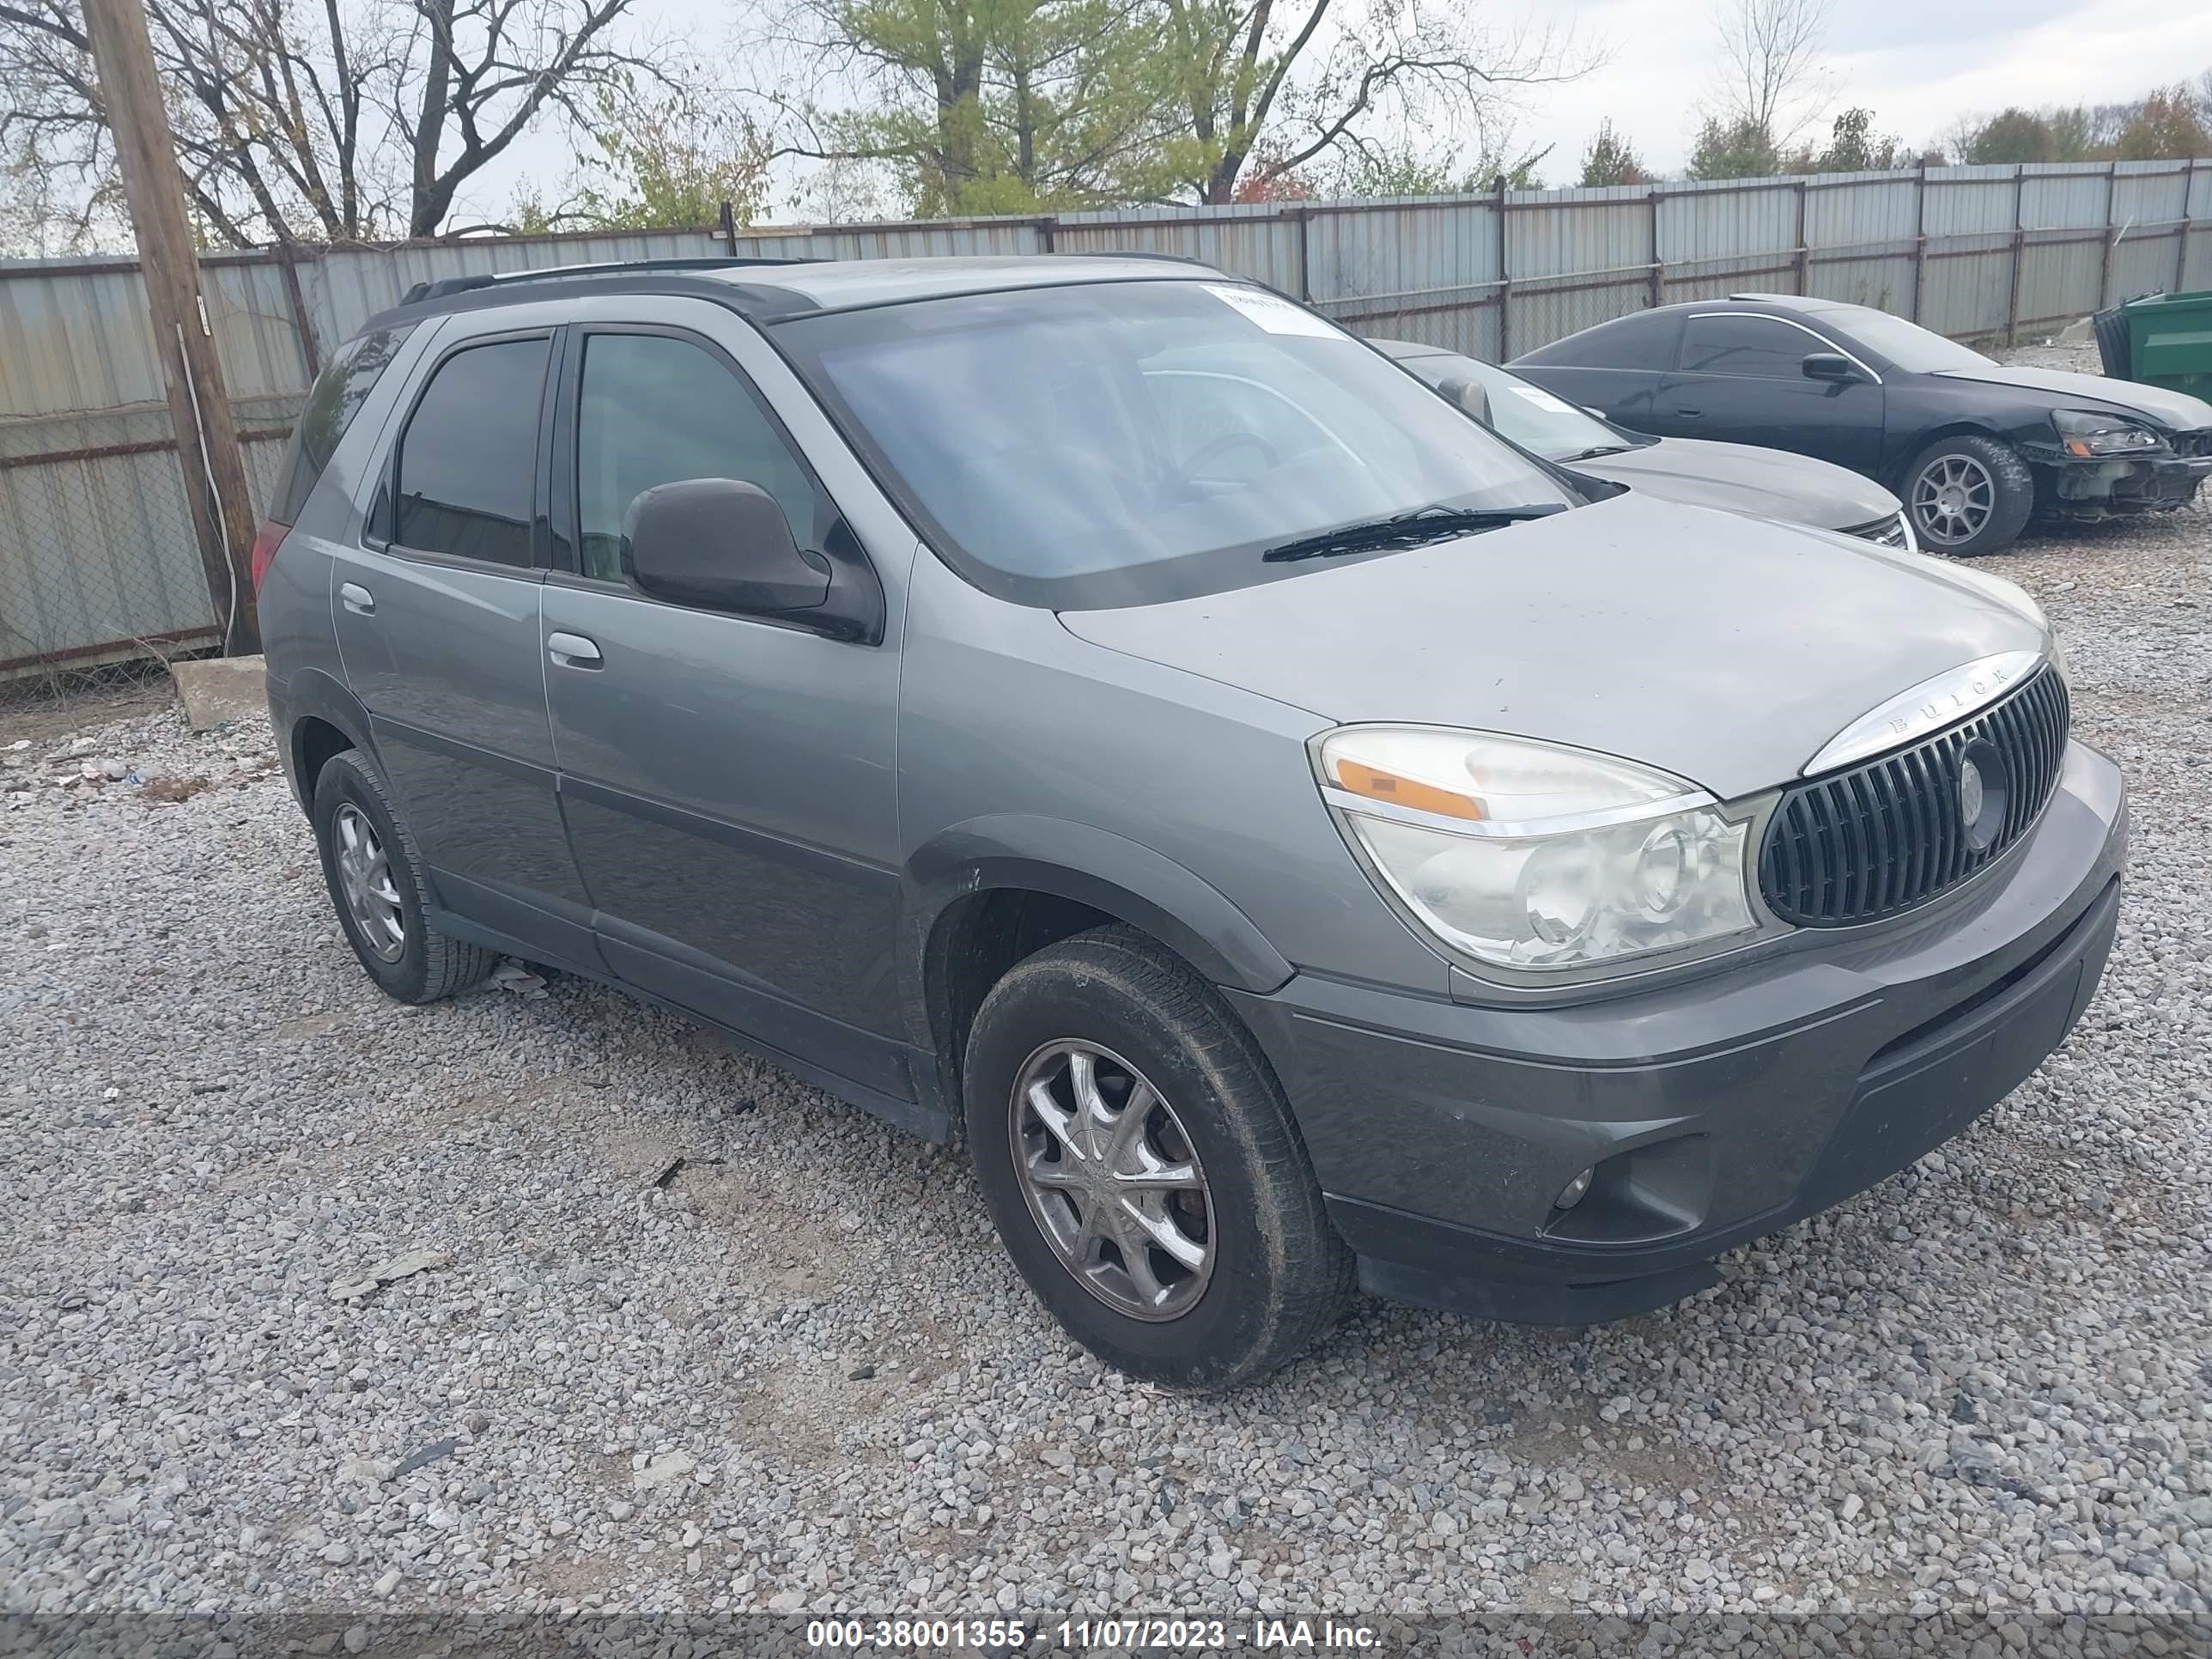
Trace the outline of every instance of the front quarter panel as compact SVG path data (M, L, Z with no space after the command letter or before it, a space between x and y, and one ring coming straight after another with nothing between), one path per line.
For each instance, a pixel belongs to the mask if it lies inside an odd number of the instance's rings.
M1152 913L1124 918L1158 934L1218 982L1253 984L1288 969L1389 985L1440 1000L1448 993L1448 965L1385 906L1352 858L1318 795L1304 744L1329 722L1305 710L1078 640L1052 614L984 596L926 552L916 562L910 592L899 738L900 827L910 901L926 933L929 910L981 885L1024 885L1018 866L1031 866L1036 884L1121 914L1070 881L1045 879L1052 869L1133 895Z

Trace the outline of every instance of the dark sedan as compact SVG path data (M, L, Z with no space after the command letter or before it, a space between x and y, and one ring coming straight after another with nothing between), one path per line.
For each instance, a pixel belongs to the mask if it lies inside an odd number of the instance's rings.
M1771 448L1652 436L1615 426L1503 368L1425 343L1370 337L1373 345L1498 433L1543 458L1665 499L1836 531L1893 547L1914 546L1899 499L1878 483L1830 463Z
M2083 520L2177 507L2192 500L2212 465L2212 404L2179 392L2099 376L2004 365L1913 324L1873 308L1793 295L1743 295L1644 311L1581 331L1515 360L1516 373L1637 431L1781 447L1843 465L1896 489L1923 548L1960 556L1992 552L2009 545L2032 515Z

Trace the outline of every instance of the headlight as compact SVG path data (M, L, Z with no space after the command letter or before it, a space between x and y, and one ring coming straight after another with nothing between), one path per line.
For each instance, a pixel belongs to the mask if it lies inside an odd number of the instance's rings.
M2065 454L2079 459L2126 455L2157 450L2164 446L2160 434L2121 416L2081 410L2057 410L2051 417Z
M1684 781L1640 765L1564 746L1433 727L1364 726L1338 728L1318 739L1315 753L1327 799L1380 880L1413 917L1445 945L1482 963L1521 970L1577 970L1662 953L1708 952L1759 928L1747 890L1745 823L1727 819L1710 796Z

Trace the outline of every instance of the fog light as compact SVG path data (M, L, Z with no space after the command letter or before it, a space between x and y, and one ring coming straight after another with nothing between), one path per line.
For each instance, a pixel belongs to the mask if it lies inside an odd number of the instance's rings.
M1555 1200L1554 1208L1559 1211L1570 1210L1589 1193L1594 1176L1594 1167L1582 1171L1563 1188Z

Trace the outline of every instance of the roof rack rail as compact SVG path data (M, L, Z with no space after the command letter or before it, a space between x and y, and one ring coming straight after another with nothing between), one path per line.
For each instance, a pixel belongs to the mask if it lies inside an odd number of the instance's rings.
M1110 248L1098 251L1098 257L1150 260L1196 265L1214 270L1207 262L1195 256L1164 251L1137 249Z
M404 306L517 282L588 275L649 271L710 270L719 269L785 265L819 262L801 257L708 256L678 258L595 262L489 273L477 273L416 283L404 293L398 303Z

